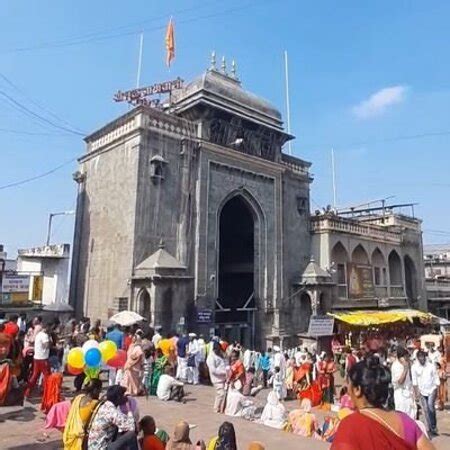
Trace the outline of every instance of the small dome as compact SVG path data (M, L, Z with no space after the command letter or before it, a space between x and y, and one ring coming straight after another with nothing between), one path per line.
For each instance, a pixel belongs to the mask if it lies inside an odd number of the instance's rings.
M272 105L267 101L243 89L238 80L215 70L209 70L200 77L196 79L180 91L173 100L175 105L175 110L182 111L187 109L202 101L222 109L228 110L234 114L239 115L251 120L282 130L282 120L281 113Z

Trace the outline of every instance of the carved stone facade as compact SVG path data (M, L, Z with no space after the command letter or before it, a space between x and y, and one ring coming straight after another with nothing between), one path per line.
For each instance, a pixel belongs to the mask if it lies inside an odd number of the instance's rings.
M368 302L342 299L342 280L337 279L332 263L345 264L352 260L334 261L333 253L340 239L344 253L353 254L357 239L374 260L382 260L388 268L389 250L397 249L402 259L395 274L403 286L374 286L378 294L384 288L407 304L401 269L410 257L415 263L421 250L420 226L403 231L401 226L384 226L328 217L310 219L310 163L282 153L282 145L293 137L284 132L280 113L267 102L244 90L236 79L213 69L171 95L171 105L162 110L139 106L86 138L87 152L79 161L80 167L74 179L79 183L70 300L79 315L106 319L119 309L130 308L144 315L152 326L161 325L166 332L183 328L209 334L216 334L260 348L277 343L296 343L298 333L306 331L311 314L322 313L345 303L347 307L379 306L375 297ZM420 284L416 284L415 303L420 304ZM377 262L373 268L375 277L382 268Z

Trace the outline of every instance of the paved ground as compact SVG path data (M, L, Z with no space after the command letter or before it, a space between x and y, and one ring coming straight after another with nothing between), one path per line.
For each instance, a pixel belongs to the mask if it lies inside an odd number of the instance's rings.
M266 449L303 450L327 449L329 445L312 439L304 438L239 419L228 418L213 413L211 406L213 402L214 392L212 388L207 386L188 387L189 396L187 404L165 403L160 401L153 397L138 399L141 415L150 414L154 416L158 426L170 432L178 421L182 419L198 426L191 431L192 440L203 439L207 442L212 437L216 435L219 426L223 420L229 420L234 423L237 433L239 449L245 450L249 442L253 440L258 440L266 444ZM22 408L0 408L0 450L52 450L61 449L61 434L57 431L50 431L44 442L39 442L43 437L43 415L38 410L38 406L28 403ZM438 423L442 435L434 440L436 447L443 450L450 448L450 409L439 414ZM268 391L262 391L257 398L262 405ZM297 402L287 402L287 407L291 409L296 406ZM322 416L322 412L317 412L317 416Z

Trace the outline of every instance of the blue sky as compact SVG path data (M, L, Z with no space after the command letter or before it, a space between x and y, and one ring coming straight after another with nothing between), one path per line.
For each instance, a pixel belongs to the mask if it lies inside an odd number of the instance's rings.
M90 132L127 110L126 106L113 103L112 96L117 89L133 88L136 78L139 32L144 31L143 85L179 76L188 81L208 67L210 51L236 59L244 87L270 100L285 114L284 95L283 49L289 51L292 131L297 137L293 145L294 154L311 162L315 180L312 187L313 208L332 202L330 151L334 146L336 156L338 205L347 205L395 195L394 202L419 202L416 212L424 221L425 243L450 242L450 186L449 167L450 115L449 2L391 1L364 2L247 0L209 1L102 0L50 1L3 0L0 34L0 71L14 86L0 77L0 186L41 174L81 155L84 150L82 138L47 123L44 127L33 116L22 114L11 98L59 126ZM48 176L20 186L0 190L0 242L5 243L12 257L17 248L44 244L48 213L74 209L77 190L71 176L77 165L72 162ZM176 59L170 74L164 64L164 28L170 15L174 17L176 32ZM55 218L53 242L72 242L73 217Z

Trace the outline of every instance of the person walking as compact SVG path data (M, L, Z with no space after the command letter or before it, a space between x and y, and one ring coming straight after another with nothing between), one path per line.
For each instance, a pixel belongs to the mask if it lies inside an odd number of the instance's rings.
M264 388L267 388L267 382L268 382L271 365L270 349L267 351L262 353L259 358L259 362L262 373L263 382Z
M223 357L222 351L219 342L213 342L213 349L208 355L206 363L208 367L211 381L216 391L216 394L214 404L214 410L216 413L220 413L224 410L225 394L225 386L227 375L227 365L226 361Z
M44 378L44 384L46 378L50 373L49 359L50 349L50 337L48 333L48 324L43 323L40 330L37 334L34 341L34 353L32 374L29 380L25 393L25 397L29 397L33 388L34 388L39 379L40 375L42 374Z
M438 435L437 430L437 424L435 404L438 388L440 386L440 382L436 366L428 360L427 355L424 351L420 350L417 354L417 359L412 366L411 372L413 385L416 397L420 399L420 403L423 409L430 437Z
M414 392L411 377L411 368L409 360L409 353L405 348L398 346L396 352L396 357L392 364L391 370L392 382L394 393L394 398L395 410L403 412L413 419L415 419L417 410L414 397Z
M197 339L197 335L194 333L189 333L189 342L187 350L187 382L190 384L199 385L199 348Z
M177 349L177 367L176 378L183 381L187 381L187 350L189 343L189 339L187 335L183 334L178 340L176 345Z

